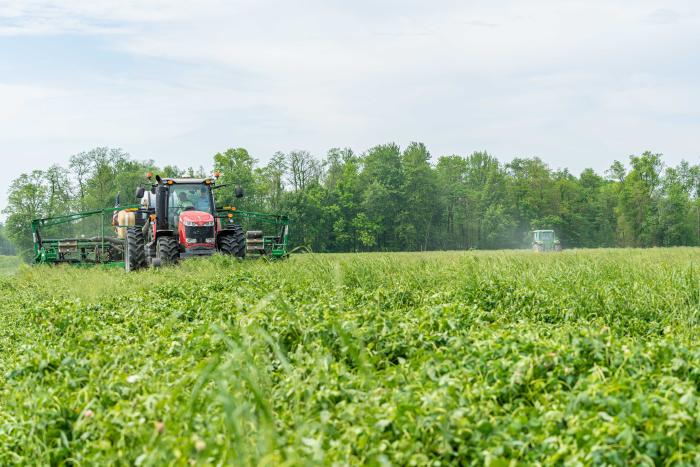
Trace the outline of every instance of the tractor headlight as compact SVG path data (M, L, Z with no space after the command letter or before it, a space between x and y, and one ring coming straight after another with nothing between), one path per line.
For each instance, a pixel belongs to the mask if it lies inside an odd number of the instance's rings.
M195 222L189 221L183 221L183 225L187 227L200 227L198 226L207 227L211 227L215 226L213 221L206 222L202 224L201 225Z
M197 240L198 239L192 238L186 238L186 243L191 244L198 243Z
M205 241L205 243L209 243L211 244L215 243L215 238L206 238Z

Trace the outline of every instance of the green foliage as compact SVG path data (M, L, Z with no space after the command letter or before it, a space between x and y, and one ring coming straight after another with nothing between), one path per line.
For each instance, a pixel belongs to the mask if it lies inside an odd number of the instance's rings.
M410 233L399 236L402 244L409 250L427 250L433 231L434 220L438 218L439 212L434 209L438 202L436 179L434 171L430 165L430 154L422 143L410 143L402 155L403 179L402 192L404 196L404 209L399 218L399 229ZM424 215L416 215L417 211Z
M481 464L494 465L658 465L699 463L700 449L697 418L700 351L697 334L700 299L698 292L700 249L576 251L553 255L506 252L327 255L299 255L281 263L239 262L222 257L188 261L179 267L125 274L120 271L58 267L25 268L12 278L0 278L0 464L159 465L320 465L376 464L411 465Z
M36 218L48 214L47 206L50 199L50 191L43 171L36 170L28 174L23 174L12 182L8 191L8 204L2 213L7 215L5 226L7 236L17 248L24 258L30 258L32 250L32 240L31 221Z
M99 209L114 206L117 193L121 193L124 200L134 201L133 194L136 188L144 183L144 174L148 171L154 169L152 161L142 162L134 162L128 154L119 149L112 149L101 147L71 157L70 164L76 187L77 194L73 208L79 210ZM51 209L48 212L55 213L65 212L65 210Z
M527 247L528 233L533 229L555 229L565 248L592 247L700 246L700 167L684 162L675 167L665 167L660 154L648 152L629 158L629 167L616 160L603 177L588 168L577 177L565 169L552 170L539 158L517 158L505 165L486 152L432 158L424 144L415 141L403 149L393 143L375 146L360 155L348 148L332 148L322 160L305 151L276 152L264 166L244 148L230 148L213 156L213 169L221 172L220 184L228 185L216 190L217 204L245 210L288 214L293 221L289 240L293 246L307 247L316 252L495 249ZM210 174L203 168L183 170L171 165L157 171L152 161L137 162L120 149L98 148L72 156L69 168L55 166L20 176L10 187L6 213L7 235L22 255L31 252L30 222L33 217L55 215L70 211L111 207L118 192L123 203L133 202L133 190L144 182L143 173L149 170L171 177L203 177ZM245 190L244 198L234 197L237 185ZM261 226L247 225L243 227L256 229Z
M214 157L214 169L222 173L219 182L227 186L218 190L217 195L218 202L222 205L236 205L242 209L254 211L258 195L254 181L253 169L256 161L249 155L248 151L242 148L229 149L222 153L217 153ZM235 199L235 190L236 186L243 187L247 195L241 200Z

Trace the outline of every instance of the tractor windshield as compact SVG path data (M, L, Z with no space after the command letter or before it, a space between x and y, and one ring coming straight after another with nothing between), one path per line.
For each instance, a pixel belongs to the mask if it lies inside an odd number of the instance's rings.
M173 217L173 223L177 225L177 217L182 211L192 210L205 212L213 214L211 194L207 185L201 184L175 184L170 186L170 192L168 210Z
M539 240L544 241L549 241L554 239L554 232L550 231L543 231L539 232Z

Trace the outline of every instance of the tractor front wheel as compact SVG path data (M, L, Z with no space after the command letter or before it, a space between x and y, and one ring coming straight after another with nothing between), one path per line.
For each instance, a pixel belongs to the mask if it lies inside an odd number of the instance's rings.
M219 239L219 248L220 252L226 255L232 255L240 258L244 258L246 254L246 245L245 234L241 226L233 226L232 232L222 234Z
M125 253L124 257L125 265L125 270L128 272L137 270L147 266L145 252L145 246L143 233L140 227L132 227L127 229L125 244Z
M160 260L162 265L172 264L176 263L180 256L179 245L176 237L170 236L164 236L157 239L157 248L156 257Z

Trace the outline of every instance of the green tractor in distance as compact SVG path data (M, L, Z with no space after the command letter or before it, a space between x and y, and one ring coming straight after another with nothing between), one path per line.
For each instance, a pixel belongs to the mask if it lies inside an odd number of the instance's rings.
M558 252L562 250L561 244L555 234L554 230L535 230L531 232L532 236L532 249L536 252Z

